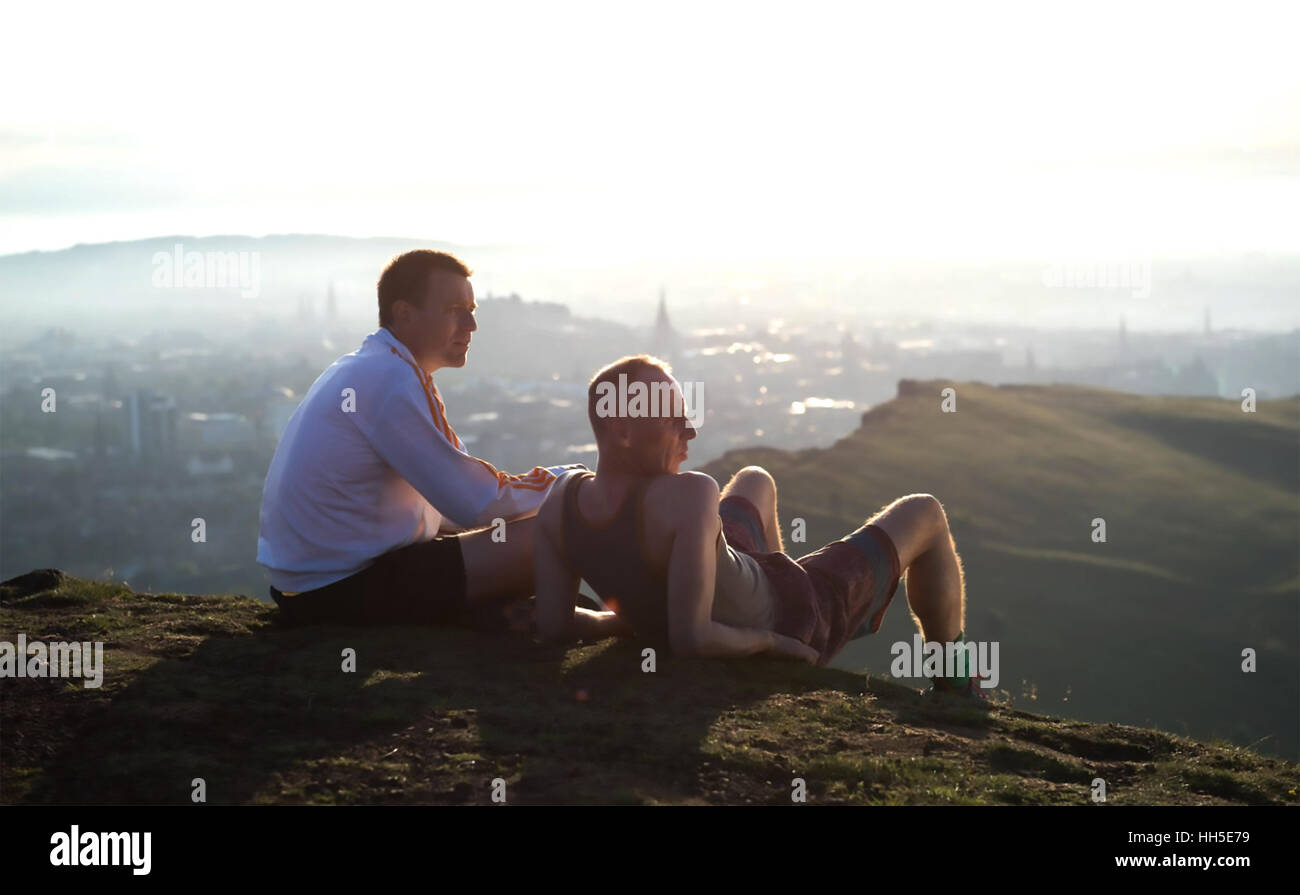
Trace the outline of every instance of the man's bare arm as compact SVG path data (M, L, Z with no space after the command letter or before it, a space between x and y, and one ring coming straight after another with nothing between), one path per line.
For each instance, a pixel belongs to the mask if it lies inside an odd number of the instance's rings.
M613 636L624 636L630 633L629 626L612 612L598 612L575 606L581 580L564 561L554 532L560 523L559 512L563 495L553 490L554 499L550 495L539 511L533 548L534 573L536 596L536 622L539 636L546 641L598 640Z
M746 656L769 651L808 661L817 661L816 651L792 639L766 629L733 627L712 620L712 612L716 573L717 539L721 528L717 511L719 492L716 482L706 475L686 474L673 484L679 491L674 501L673 538L668 573L670 646L676 654L709 657Z

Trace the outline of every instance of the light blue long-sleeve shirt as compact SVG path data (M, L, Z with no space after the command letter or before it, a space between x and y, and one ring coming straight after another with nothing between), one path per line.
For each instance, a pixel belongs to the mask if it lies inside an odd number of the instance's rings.
M319 588L358 572L386 552L440 535L530 515L539 507L563 466L535 467L524 475L510 475L469 454L447 420L442 400L430 374L420 368L407 348L384 327L369 335L357 351L340 358L321 374L289 420L269 468L263 491L257 559L269 571L272 586L289 594Z

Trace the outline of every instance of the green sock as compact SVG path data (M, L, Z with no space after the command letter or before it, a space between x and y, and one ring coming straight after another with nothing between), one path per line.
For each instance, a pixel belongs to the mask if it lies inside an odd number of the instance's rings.
M955 689L964 689L968 687L970 682L970 669L968 665L968 652L963 648L955 658L954 669L956 673L953 677L944 676L943 679L948 688ZM964 631L961 631L951 643L964 644Z

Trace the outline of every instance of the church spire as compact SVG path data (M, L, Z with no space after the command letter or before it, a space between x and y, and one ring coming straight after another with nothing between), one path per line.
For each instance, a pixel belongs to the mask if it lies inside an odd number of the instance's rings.
M671 362L676 352L677 335L669 319L666 304L666 290L661 286L659 294L659 303L652 341L652 350L655 356L662 358Z

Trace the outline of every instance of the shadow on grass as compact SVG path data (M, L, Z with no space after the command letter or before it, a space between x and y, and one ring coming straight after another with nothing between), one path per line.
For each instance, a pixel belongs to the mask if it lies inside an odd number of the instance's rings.
M672 660L659 656L655 673L642 672L643 656L635 644L611 641L567 650L540 646L514 635L437 628L281 628L268 608L247 633L233 633L220 613L176 620L168 632L203 639L139 670L106 668L121 684L111 697L89 707L74 731L42 766L22 800L28 803L97 804L187 804L200 777L210 804L257 802L490 802L494 779L504 780L510 802L607 802L694 799L703 746L719 716L777 693L835 688L862 693L861 675L773 660ZM347 649L356 650L356 672L341 669Z

